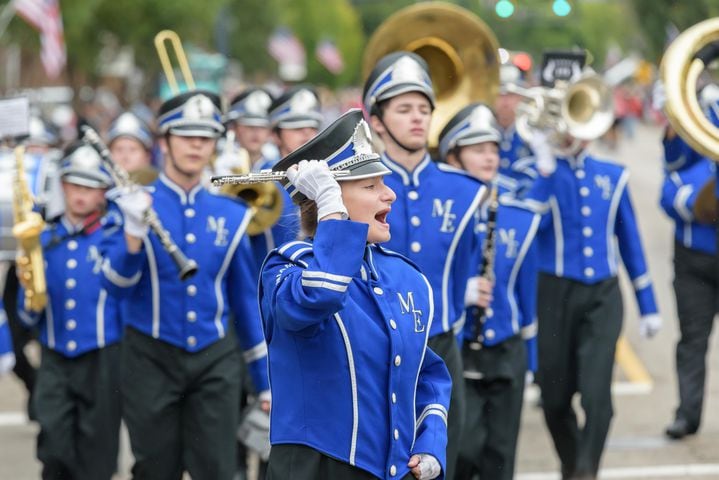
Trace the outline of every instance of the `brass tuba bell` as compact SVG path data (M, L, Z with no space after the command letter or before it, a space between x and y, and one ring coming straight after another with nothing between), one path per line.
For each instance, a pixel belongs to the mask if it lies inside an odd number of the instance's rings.
M498 92L499 83L498 43L492 31L481 19L471 12L458 6L441 2L426 2L404 8L392 15L380 25L369 40L363 59L363 77L367 77L377 62L387 54L401 50L413 52L422 57L428 64L436 96L436 106L430 127L429 148L437 148L440 131L456 113L471 102L482 101L492 105Z
M697 81L701 73L714 59L719 58L719 17L700 22L681 33L669 46L663 56L660 68L660 73L664 86L666 98L665 113L672 127L692 149L713 160L719 162L719 129L705 115L699 103L697 92ZM698 220L707 223L716 221L717 217L716 199L714 193L714 183L711 179L703 188L695 204L694 212Z
M517 108L516 128L520 136L527 142L531 138L533 129L550 130L552 143L560 144L565 133L579 140L591 140L601 137L611 126L614 120L612 92L610 88L599 75L590 72L584 74L572 83L560 82L553 88L541 87L526 88L511 84L505 86L507 91L524 97Z
M719 47L715 46L719 38L719 16L699 23L682 32L668 47L663 57L660 68L666 96L665 111L668 119L674 129L694 150L719 162L719 129L706 118L699 103L697 95L697 79L710 62L719 56Z

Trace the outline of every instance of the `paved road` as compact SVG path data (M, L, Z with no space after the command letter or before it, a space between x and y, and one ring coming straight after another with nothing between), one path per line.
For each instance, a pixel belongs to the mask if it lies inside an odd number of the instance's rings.
M671 225L658 207L658 198L661 181L661 153L658 128L638 127L634 141L624 141L612 157L628 166L632 174L630 182L634 202L665 326L657 337L650 341L639 339L636 305L625 277L623 282L626 315L624 332L629 344L652 379L651 389L633 388L619 367L616 374L615 416L604 461L602 478L625 479L644 479L719 478L719 415L713 412L719 411L719 346L715 336L709 365L714 368L708 381L708 396L705 408L705 422L699 435L682 442L670 442L662 436L663 428L672 417L676 394L673 366L673 348L678 335L671 282L671 252L672 238ZM18 382L12 377L0 378L0 479L22 480L39 478L39 467L34 458L34 445L37 427L27 423L22 415L25 399ZM540 412L529 400L525 406L518 456L518 480L557 480L558 463Z

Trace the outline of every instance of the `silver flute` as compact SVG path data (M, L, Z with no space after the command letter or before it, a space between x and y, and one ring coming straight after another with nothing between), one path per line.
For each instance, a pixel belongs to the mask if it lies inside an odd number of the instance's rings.
M252 184L279 181L286 179L286 171L282 171L262 170L263 171L253 173L238 175L224 175L211 177L211 181L214 186L218 186L234 184ZM351 172L348 170L338 170L336 171L331 171L334 178L338 178L348 176Z

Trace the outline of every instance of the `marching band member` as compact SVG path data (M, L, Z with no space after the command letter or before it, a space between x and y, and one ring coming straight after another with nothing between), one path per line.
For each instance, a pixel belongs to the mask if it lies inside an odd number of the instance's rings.
M538 379L542 392L544 415L562 465L563 478L595 478L613 414L611 388L615 348L622 324L622 299L617 278L619 256L623 261L633 285L640 313L640 332L643 337L652 337L662 327L628 189L628 171L620 165L592 158L585 150L587 143L566 135L558 148L563 151L548 182L551 186L550 211L544 218L538 236L540 276L538 294L538 344L539 356ZM581 429L578 424L571 400L577 391L580 395L586 421Z
M464 415L464 399L461 358L455 335L461 330L464 319L464 294L467 281L473 273L468 258L475 258L480 247L474 231L475 214L486 190L478 181L461 170L431 160L427 146L430 122L435 100L427 65L420 56L408 52L396 52L382 58L373 69L365 84L363 95L365 107L370 116L371 125L386 147L382 159L392 172L385 180L398 196L390 219L395 226L393 235L387 246L417 263L429 280L434 292L434 303L437 314L430 333L429 345L446 363L453 380L448 429L447 478L453 478Z
M235 431L238 421L239 388L241 380L235 329L260 398L267 398L266 351L256 301L256 279L253 274L254 261L245 231L252 212L233 199L209 193L199 182L214 151L216 141L223 131L219 98L211 92L193 90L173 97L161 105L158 121L165 164L150 196L142 189L122 189L116 201L124 215L124 233L113 236L103 268L103 283L111 294L123 299L123 317L127 326L123 345L122 368L123 415L129 431L135 462L132 471L136 479L177 479L185 469L195 479L231 479L235 469ZM151 204L180 249L199 264L198 274L183 282L178 278L176 266L154 233L149 233L144 214Z
M694 205L703 186L715 176L715 163L704 157L690 166L676 171L666 173L660 202L663 209L675 222L674 263L674 286L681 337L676 346L676 363L680 401L672 424L667 427L666 434L671 438L680 439L697 431L701 421L706 373L706 357L709 337L713 326L719 295L719 280L716 275L718 270L717 259L717 234L715 225L699 223L694 217Z
M507 184L516 191L517 196L522 197L527 192L538 175L535 166L535 159L531 148L521 137L515 128L516 112L517 107L522 100L521 96L508 90L507 86L511 84L526 88L527 84L524 73L512 63L500 65L500 91L495 102L497 124L502 136L500 143L500 156L499 173L504 176Z
M270 457L268 479L325 480L344 479L445 478L446 423L451 380L442 360L426 346L435 313L431 285L411 261L378 245L390 239L389 213L396 196L382 181L389 172L372 149L369 130L360 110L351 110L328 127L323 133L280 161L274 169L288 171L285 187L300 206L304 230L311 236L307 241L290 242L271 252L262 269L260 294L262 315L269 351L269 367L273 396ZM336 181L331 173L337 170L349 170L350 174Z
M226 117L230 127L234 132L239 145L247 151L253 169L268 168L262 165L270 162L274 164L277 158L266 158L267 146L271 133L268 111L273 101L273 96L266 89L258 87L251 87L242 91L231 101L228 113Z
M112 184L111 176L102 168L100 156L90 147L82 145L70 149L63 162L60 171L66 206L65 213L48 226L40 237L45 261L48 304L43 312L37 313L24 309L24 288L18 294L19 313L24 323L39 328L42 356L33 401L40 428L37 444L37 457L43 463L42 478L110 479L115 471L118 451L120 418L120 344L122 330L118 304L100 284L100 271L103 260L101 246L107 231L121 230L121 218L118 213L105 215L105 193Z
M133 113L125 112L112 122L106 136L106 141L111 155L121 168L131 174L148 176L147 181L142 183L150 183L156 179L157 175L152 165L152 150L154 142L154 137L149 127Z
M485 104L475 103L464 108L451 119L440 134L440 153L450 165L465 170L486 184L495 183L498 190L498 203L494 216L494 251L484 253L494 257L487 260L487 267L493 265L493 282L482 276L472 277L468 283L466 301L468 306L485 308L485 314L478 319L469 315L463 330L463 358L466 398L466 417L455 479L471 480L477 472L482 479L511 480L514 475L516 445L520 424L525 381L525 376L531 377L537 366L536 338L537 328L536 318L537 254L534 240L541 218L514 198L503 177L498 175L500 134L492 111ZM488 208L486 204L481 210L480 237L484 242L489 234Z
M13 370L15 363L15 356L12 345L11 333L3 303L0 300L0 377L8 373Z
M54 218L62 214L64 209L62 192L57 172L62 153L58 148L60 138L55 128L47 121L39 115L31 114L29 121L29 136L24 142L26 146L25 159L28 184L45 218ZM18 315L17 295L19 287L15 262L15 250L1 251L2 260L10 263L9 268L3 271L4 277L2 299L6 308L7 318L15 355L15 364L13 372L23 383L28 393L27 411L29 420L35 420L33 395L37 374L36 369L29 360L25 352L25 346L35 338L35 333L24 326ZM3 218L12 219L12 214L8 212ZM8 205L8 211L12 208ZM8 225L8 231L12 228Z

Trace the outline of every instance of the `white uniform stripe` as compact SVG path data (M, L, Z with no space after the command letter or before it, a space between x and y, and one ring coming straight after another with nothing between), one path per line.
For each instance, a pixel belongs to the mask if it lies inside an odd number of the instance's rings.
M152 334L153 338L159 338L160 334L160 311L159 294L160 296L158 271L155 254L152 245L152 243L148 237L144 237L143 241L146 251L148 259L148 265L150 273L151 292L152 304Z
M681 218L686 222L693 222L693 214L691 210L687 207L687 201L694 190L693 185L684 185L678 189L674 199L673 205L675 209Z
M651 285L651 279L650 274L646 273L632 280L633 287L637 291L644 289Z
M536 337L538 330L538 324L536 318L532 323L521 328L521 335L522 339L527 340Z
M121 288L127 288L131 286L136 285L139 281L141 277L141 272L137 272L136 274L131 277L126 277L121 275L113 269L110 263L109 259L105 259L102 265L102 270L108 280L115 285Z
M610 204L606 232L607 249L610 271L612 275L617 275L618 264L617 243L615 237L615 228L616 218L621 197L629 178L629 171L624 170L618 181Z
M427 293L429 301L429 311L427 324L425 331L424 345L422 351L422 357L420 360L415 378L414 390L411 408L414 410L416 403L416 399L417 387L419 379L419 375L425 359L428 341L434 317L434 297L432 288L425 275L422 274L422 278L427 286ZM410 450L411 452L413 448L416 440L416 435L419 423L415 419L415 426L412 443ZM412 411L412 415L416 415L416 411Z
M442 280L442 323L443 331L446 332L450 329L449 322L449 310L448 306L449 302L449 276L453 261L455 252L460 239L465 230L468 223L475 213L485 193L486 187L482 186L478 190L468 209L466 211L459 225L451 242L445 262ZM464 285L460 287L464 290Z
M303 278L320 279L325 279L341 283L347 283L345 284L351 283L352 277L334 274L318 271L303 270L302 275Z
M356 448L359 422L359 413L357 381L356 376L354 357L351 344L345 327L342 319L338 313L335 313L334 316L343 338L347 355L350 376L351 386L352 402L353 422L349 460L350 465L355 465Z
M250 363L266 356L268 352L267 344L263 341L250 349L243 352L243 357L246 363Z
M214 321L219 337L222 338L225 336L225 330L222 321L222 315L224 311L224 299L222 289L222 281L229 266L233 256L248 225L252 217L252 211L248 209L232 240L228 248L223 261L214 281L214 289L216 298L217 308Z
M301 282L302 286L314 288L324 288L330 290L336 291L342 293L346 291L348 287L347 285L339 285L332 283L324 281L307 280L303 279Z
M550 201L549 201L552 214L555 239L555 275L559 277L563 277L564 261L564 248L563 233L561 215L556 197L551 197Z
M97 344L99 348L103 348L105 345L105 323L104 312L106 301L107 295L107 291L104 289L100 289L98 300L96 308L96 326Z

